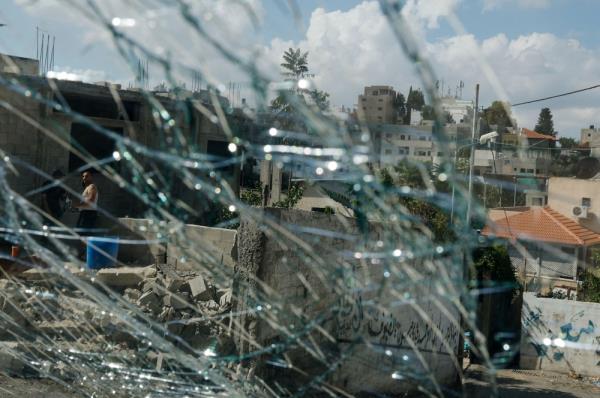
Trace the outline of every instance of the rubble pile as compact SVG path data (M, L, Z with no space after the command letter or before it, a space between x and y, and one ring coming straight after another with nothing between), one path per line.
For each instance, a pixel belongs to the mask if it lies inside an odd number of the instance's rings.
M138 388L140 382L153 384L149 391L161 390L160 383L166 389L172 389L168 378L156 376L162 372L189 372L172 352L161 352L147 335L149 329L181 353L207 357L213 363L235 353L234 341L229 337L231 330L230 314L232 293L230 288L218 287L205 277L190 271L184 272L153 266L143 267L127 267L102 269L92 274L70 267L72 272L83 284L83 290L74 283L49 270L33 269L0 281L0 372L19 377L48 377L63 380L77 380L85 390L102 388L92 382L99 379L112 381ZM187 378L190 382L189 388L196 388L206 381ZM234 364L221 361L221 365L231 368ZM132 377L132 369L136 369L138 377ZM187 388L178 381L177 388Z

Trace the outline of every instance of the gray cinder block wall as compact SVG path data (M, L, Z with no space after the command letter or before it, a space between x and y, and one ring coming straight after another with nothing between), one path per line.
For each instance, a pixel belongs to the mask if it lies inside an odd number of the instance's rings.
M310 390L308 383L317 379L351 394L397 394L412 390L420 385L434 391L457 380L459 366L457 356L460 351L459 313L452 303L452 288L441 289L443 272L435 272L430 259L408 259L388 275L388 260L372 263L368 258L357 259L355 254L365 243L367 250L375 251L376 242L399 239L392 229L380 224L371 224L368 231L360 231L355 219L298 210L266 209L261 220L243 219L237 234L237 262L233 289L235 301L234 338L240 355L248 360L240 370L243 376L258 375L266 380ZM460 284L460 270L445 269L456 278L450 283Z

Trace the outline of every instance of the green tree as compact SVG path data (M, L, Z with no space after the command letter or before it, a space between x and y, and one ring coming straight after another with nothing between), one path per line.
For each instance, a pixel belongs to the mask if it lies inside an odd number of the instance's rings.
M542 134L555 136L556 132L554 131L553 116L549 108L543 108L540 112L537 123L535 127L535 131Z
M433 107L429 105L424 105L421 111L421 115L423 120L435 120L436 118L435 112ZM444 110L442 117L442 122L446 124L450 124L455 122L452 116L449 112L445 111Z
M566 149L570 149L578 147L578 143L575 139L566 137L561 137L558 141L560 145L561 148Z
M503 282L512 284L515 288L517 283L515 274L508 251L504 246L497 245L495 246L478 248L474 250L473 257L475 274L474 277L477 281L487 280L495 282Z
M409 90L409 93L406 100L406 114L404 118L404 124L411 124L411 110L414 109L420 112L425 104L423 93L419 90L413 90L412 85Z
M323 91L315 89L309 92L309 95L312 101L312 104L320 111L324 111L328 110L330 105L329 98L330 94Z
M302 53L300 49L290 48L284 52L283 57L283 62L280 64L283 69L283 74L286 78L286 80L296 82L307 75L309 71L308 62L308 52Z
M298 107L303 106L308 106L314 109L315 112L322 112L328 110L330 105L329 100L329 94L321 90L304 88L299 86L298 82L309 75L308 56L308 52L303 52L299 49L290 48L283 53L282 72L285 80L292 83L289 89L280 91L277 97L273 99L270 105L270 109L274 112L276 120L283 129L292 130L306 130L304 119L297 111Z
M497 126L497 132L500 134L504 133L508 127L514 127L511 117L509 105L500 101L493 101L491 105L483 111L483 112L480 116L482 120L482 132L487 133L491 132L493 126Z
M425 104L424 96L421 90L420 89L416 90L413 90L411 85L409 92L409 94L406 101L407 105L407 109L414 109L420 112L422 108Z
M407 112L406 107L406 103L405 98L403 94L398 92L396 96L394 99L394 103L393 104L397 114L398 119L403 121L405 117Z

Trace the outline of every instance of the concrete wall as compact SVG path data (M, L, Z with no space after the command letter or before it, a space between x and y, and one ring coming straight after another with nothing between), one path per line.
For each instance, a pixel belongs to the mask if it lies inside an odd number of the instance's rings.
M525 293L523 300L521 355L520 366L525 369L537 369L567 373L574 373L594 377L600 376L600 331L598 327L600 323L600 304L583 302L542 298L538 298L532 293Z
M117 223L110 229L109 234L121 238L118 258L122 263L139 265L160 264L165 263L169 266L181 271L194 271L203 273L211 278L216 284L224 286L231 286L234 265L236 230L209 227L171 222L160 222L148 219L120 218Z
M39 72L39 61L33 59L15 56L0 54L0 72L7 73L27 75L37 76Z
M196 225L168 223L169 235L167 249L167 264L181 270L210 271L213 277L220 279L232 278L234 265L236 230L209 227Z
M335 214L339 214L348 217L353 217L353 211L340 203L334 200L324 191L320 187L315 185L316 186L307 186L304 191L302 197L295 207L300 210L310 211L314 208L324 208L328 207L334 210Z
M376 264L355 259L352 254L366 237L357 225L355 219L296 210L266 209L264 220L257 224L249 220L243 221L238 231L238 266L234 281L234 294L238 299L235 313L242 314L237 321L236 343L241 355L252 354L262 346L273 349L250 361L257 373L267 380L288 382L299 387L317 377L326 375L326 381L351 394L396 394L415 389L417 384L430 388L424 380L416 381L410 377L415 374L422 376L427 373L441 385L454 383L458 373L452 362L459 349L458 312L434 286L440 281L438 273L428 273L422 259L407 261L405 266L424 274L422 283L406 284L407 276L391 275L386 280L384 262ZM389 238L388 231L381 225L369 225L367 243ZM302 372L290 371L270 364L289 362ZM450 319L439 310L436 299L447 309ZM388 286L403 287L397 291Z
M559 177L551 177L548 183L548 206L549 206L560 213L577 221L583 226L600 234L600 221L598 217L600 217L600 181L590 180L582 180L573 178ZM591 206L588 211L588 218L578 218L571 213L574 206L581 206L581 202L584 197L591 199Z
M124 218L120 218L117 225L112 228L109 234L118 236L120 240L118 260L127 264L147 265L154 264L161 264L166 261L167 245L167 240L166 236L167 232L166 223L162 225L157 221L146 219Z

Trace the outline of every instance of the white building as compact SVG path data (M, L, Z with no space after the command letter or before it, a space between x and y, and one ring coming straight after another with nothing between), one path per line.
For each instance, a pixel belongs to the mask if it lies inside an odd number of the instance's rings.
M472 101L459 99L452 97L445 97L441 99L441 104L442 110L449 113L452 117L455 123L460 123L464 121L469 114L472 114L474 105Z
M590 156L596 157L600 157L600 128L596 128L592 125L588 128L581 129L580 141L581 145L588 145L591 149Z
M394 166L404 159L409 159L415 161L428 162L432 162L434 153L433 142L432 127L428 125L415 126L401 125L382 125L378 127L378 137L380 141L380 167Z

